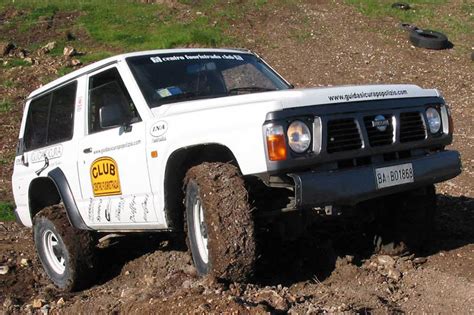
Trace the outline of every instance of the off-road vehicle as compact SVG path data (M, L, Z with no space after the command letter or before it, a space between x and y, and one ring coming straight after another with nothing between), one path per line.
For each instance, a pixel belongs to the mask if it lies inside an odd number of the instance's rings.
M454 177L462 171L458 152L444 149L451 142L453 125L448 107L438 91L411 85L373 85L296 89L256 54L241 49L177 49L130 53L106 59L68 74L32 92L27 99L20 131L13 176L13 188L18 222L33 228L35 245L41 262L52 281L64 291L82 288L93 273L97 236L106 233L163 232L186 232L189 247L198 273L229 281L245 281L252 275L257 255L255 221L267 223L270 228L290 222L301 231L311 220L292 220L304 214L323 216L338 215L374 199L377 205L371 213L379 245L389 242L409 243L415 235L422 241L432 223L435 206L434 184Z

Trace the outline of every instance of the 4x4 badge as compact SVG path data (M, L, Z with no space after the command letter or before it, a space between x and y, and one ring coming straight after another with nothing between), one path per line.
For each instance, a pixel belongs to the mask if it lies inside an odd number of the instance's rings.
M384 117L386 116L381 115L377 115L372 122L372 127L375 127L378 131L383 132L385 132L387 128L390 124L389 120Z

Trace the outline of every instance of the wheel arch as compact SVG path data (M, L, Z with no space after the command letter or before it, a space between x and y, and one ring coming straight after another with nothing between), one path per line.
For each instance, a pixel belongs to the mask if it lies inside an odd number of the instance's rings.
M84 222L81 216L74 198L70 187L65 175L61 169L57 167L49 172L47 176L35 178L30 184L28 191L28 200L31 219L42 209L48 206L58 204L62 201L65 207L68 219L71 225L76 228L86 230L90 229Z
M165 170L164 181L164 210L167 222L170 229L179 231L183 229L184 200L183 183L187 170L193 166L206 162L218 162L229 163L239 167L236 159L233 153L227 146L217 143L207 143L188 147L180 148L172 152L167 161Z

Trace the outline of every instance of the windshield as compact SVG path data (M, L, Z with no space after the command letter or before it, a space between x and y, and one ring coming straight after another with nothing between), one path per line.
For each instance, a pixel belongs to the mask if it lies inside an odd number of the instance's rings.
M151 55L132 57L127 58L127 62L142 92L150 107L156 107L163 104L196 99L221 97L223 96L288 89L290 86L258 58L251 54L246 54L203 52L182 53Z

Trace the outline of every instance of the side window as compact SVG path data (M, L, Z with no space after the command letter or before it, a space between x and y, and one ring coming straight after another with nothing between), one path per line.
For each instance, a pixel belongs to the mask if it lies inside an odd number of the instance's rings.
M72 138L73 134L74 112L76 92L76 84L74 83L53 92L48 130L48 137L47 142L50 143L69 140Z
M93 133L126 124L141 121L135 106L116 68L112 68L89 78L89 116L88 120L89 124L89 133Z
M59 142L70 140L73 135L74 109L77 83L75 82L55 90L52 92L31 101L28 114L25 129L24 140L25 150L31 150Z
M25 149L29 150L44 146L46 145L48 118L50 102L52 94L48 94L37 99L31 101L28 113L24 136L24 141Z

